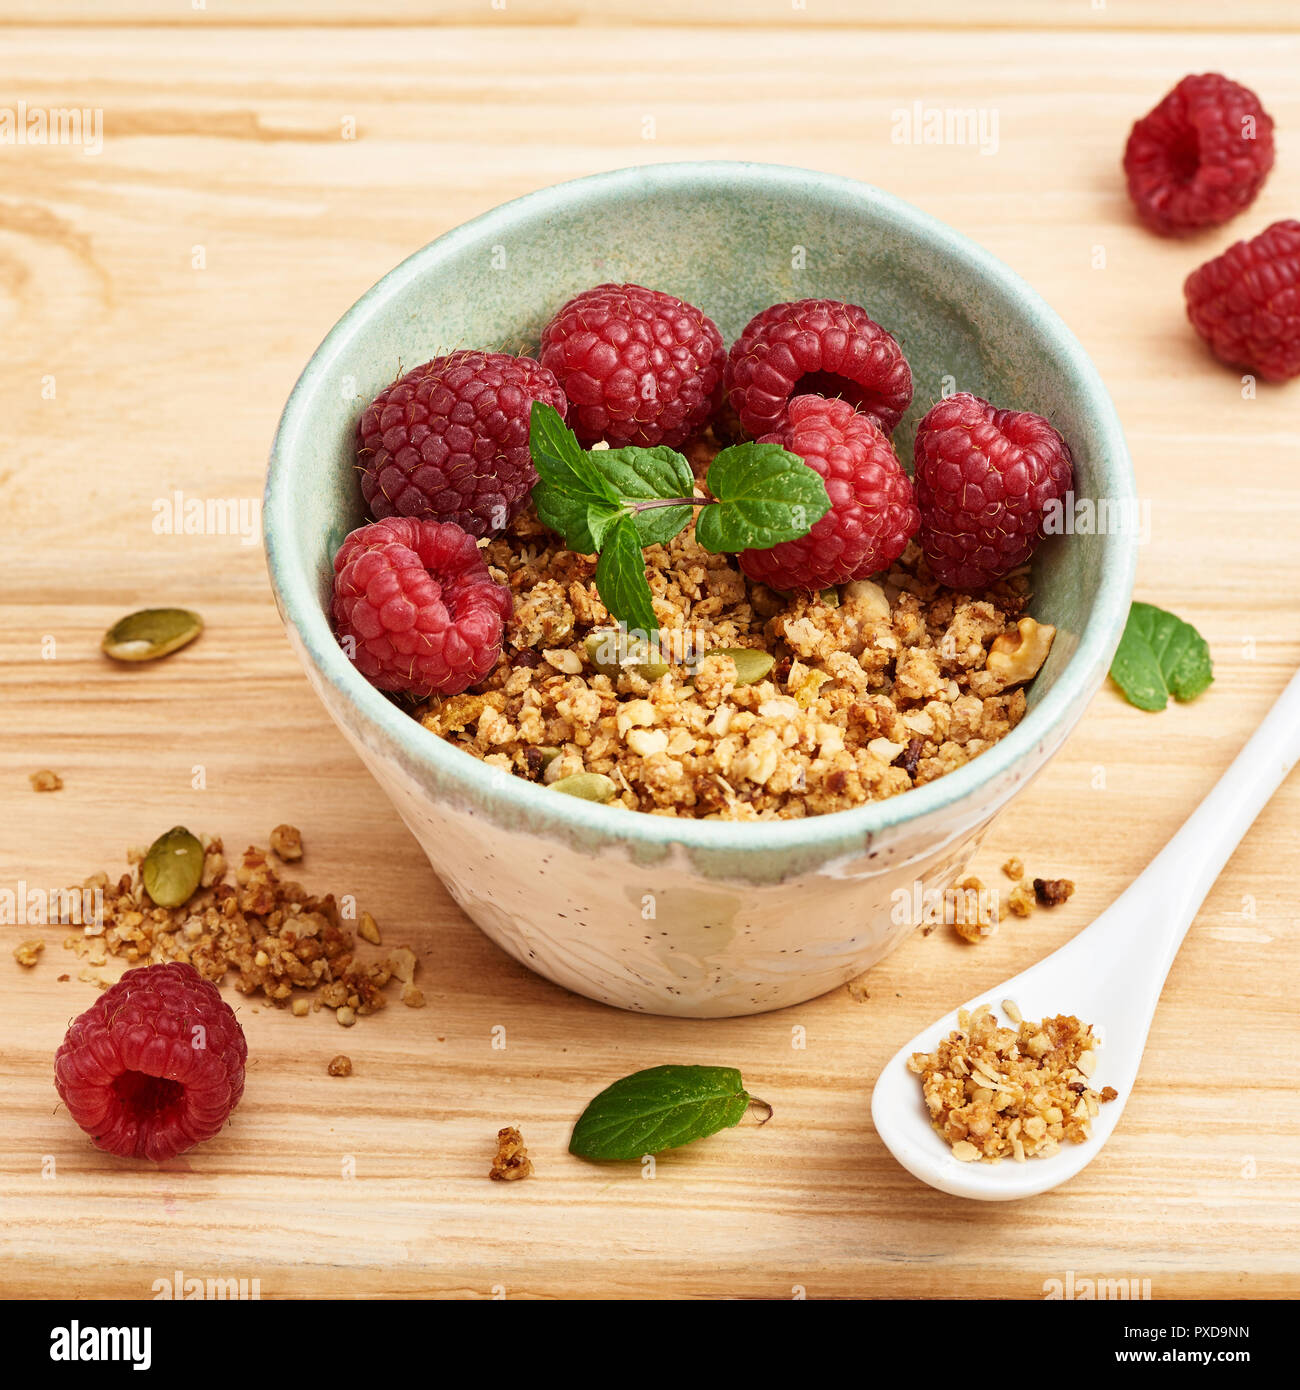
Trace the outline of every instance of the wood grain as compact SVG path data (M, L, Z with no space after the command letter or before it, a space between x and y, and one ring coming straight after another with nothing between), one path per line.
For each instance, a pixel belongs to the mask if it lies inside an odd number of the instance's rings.
M1298 784L1282 789L1215 887L1171 975L1137 1092L1105 1154L1066 1189L1009 1209L967 1206L920 1187L883 1153L867 1113L875 1070L921 1024L1059 946L1108 903L1182 821L1266 709L1300 658L1296 389L1243 396L1239 378L1209 361L1184 325L1179 286L1190 268L1234 239L1298 211L1300 168L1288 139L1260 202L1233 225L1187 244L1158 241L1133 226L1116 169L1128 124L1184 72L1219 67L1255 85L1284 132L1300 128L1296 38L1293 7L1236 6L1231 30L1148 34L1142 26L1219 24L1220 7L1111 3L1098 23L1084 5L1031 7L1044 26L1079 12L1071 32L1025 28L1025 5L999 4L961 33L902 28L967 14L967 5L881 5L878 30L844 28L856 6L824 4L776 34L778 5L728 29L626 28L632 4L599 7L623 26L588 26L594 5L509 6L510 21L545 14L553 25L332 29L364 8L303 3L276 11L326 28L250 27L270 10L229 2L191 24L161 0L94 6L110 27L24 28L41 7L6 0L0 87L31 105L102 108L104 149L0 147L0 328L5 340L0 488L8 530L0 608L0 887L76 880L179 821L242 845L286 820L304 828L308 884L358 895L387 933L419 947L427 1009L393 1008L345 1033L331 1020L242 1005L254 1060L245 1101L224 1136L161 1171L98 1156L55 1107L49 1061L69 1018L92 999L53 932L34 972L0 964L0 1282L8 1295L147 1295L171 1271L260 1278L263 1295L768 1296L1042 1294L1045 1280L1075 1274L1151 1278L1154 1297L1294 1294L1300 1287L1293 1054ZM309 691L278 628L259 548L235 537L155 535L154 502L173 495L255 500L279 407L310 352L342 310L397 260L442 231L509 197L563 178L640 161L739 157L806 165L873 180L946 220L1012 263L1083 339L1115 396L1152 512L1138 592L1196 622L1215 649L1217 684L1197 704L1149 717L1105 689L1066 748L996 824L975 866L990 883L1007 854L1078 882L1075 898L972 949L940 932L910 941L868 977L865 1002L841 992L777 1015L707 1024L625 1016L563 993L503 957L461 915ZM661 1160L654 1181L566 1156L568 1127L589 1096L617 1075L664 1060L737 1064L777 1117ZM134 606L194 605L209 623L201 642L154 669L111 669L96 651L102 629ZM891 114L915 101L997 109L998 151L892 143ZM537 1177L511 1186L486 1181L497 1127L519 1123L537 1163ZM26 775L47 766L64 775L62 792L36 796ZM719 5L661 6L675 20L717 17ZM355 1059L352 1079L328 1078L324 1064L341 1049ZM477 18L485 7L456 3L432 17ZM4 957L30 930L3 926Z

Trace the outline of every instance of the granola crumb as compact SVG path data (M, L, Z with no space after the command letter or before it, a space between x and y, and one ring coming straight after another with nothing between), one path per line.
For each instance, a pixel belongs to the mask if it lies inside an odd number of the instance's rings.
M867 976L864 975L849 981L846 985L846 990L850 998L859 1003L866 1003L870 997L867 984Z
M410 983L404 984L400 993L400 1000L403 1005L413 1008L421 1008L425 1006L425 996L420 988Z
M13 954L14 958L20 966L31 969L36 965L40 954L44 949L45 944L43 940L33 939L22 943L14 949Z
M362 911L358 926L358 934L365 940L376 945L381 944L381 935L375 919L369 912Z
M1013 1001L1004 1001L1003 1008L1016 1027L1000 1027L987 1004L958 1014L958 1027L931 1053L913 1053L907 1068L919 1077L933 1127L949 1143L957 1160L997 1162L1008 1156L1017 1162L1058 1153L1062 1141L1081 1143L1091 1136L1091 1120L1098 1114L1100 1104L1118 1098L1113 1086L1095 1092L1087 1083L1096 1066L1099 1042L1091 1027L1073 1016L1057 1016L1034 1023L1021 1019Z
M519 1130L513 1127L499 1129L497 1138L498 1144L497 1151L489 1176L492 1180L511 1181L526 1178L532 1174L534 1170Z
M1007 902L1009 910L1015 915L1021 917L1028 917L1034 909L1036 898L1028 880L1021 880L1011 891L1008 895Z
M330 1076L341 1077L351 1076L353 1070L353 1064L351 1058L344 1054L338 1054L328 1063L327 1072Z
M304 996L294 997L291 1003L290 1010L292 1015L296 1017L304 1017L308 1015L311 1010L311 1005L309 1000Z
M275 827L269 835L269 844L271 849L282 862L292 862L300 860L303 856L303 849L301 833L296 827L284 823Z
M996 934L999 922L996 894L990 894L979 877L969 876L958 883L952 897L952 924L957 935L968 944L975 944Z
M53 792L62 789L64 784L60 775L47 768L30 774L29 781L34 791L41 792Z
M1021 880L1024 876L1024 867L1023 860L1018 856L1012 856L1007 859L1001 867L1003 874L1014 882Z
M1038 904L1045 907L1052 907L1065 902L1075 891L1075 884L1069 879L1055 879L1047 880L1036 877L1033 881L1033 891Z
M336 1011L336 1017L337 1021L341 1026L348 1027L354 1026L357 1016L355 1009L348 1005L340 1006Z

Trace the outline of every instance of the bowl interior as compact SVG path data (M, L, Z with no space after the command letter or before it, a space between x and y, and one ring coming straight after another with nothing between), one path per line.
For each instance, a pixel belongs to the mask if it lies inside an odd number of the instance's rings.
M287 613L316 662L341 663L325 621L333 553L347 532L365 520L355 474L354 427L364 405L399 374L439 353L460 347L532 350L546 321L566 298L601 281L632 281L680 295L714 317L729 344L755 313L780 300L823 295L861 304L901 342L914 374L915 400L894 435L899 454L909 470L915 424L940 395L966 389L1004 406L1042 412L1061 430L1073 450L1078 498L1131 499L1131 468L1110 400L1082 350L1050 309L1002 264L944 225L867 185L801 170L741 164L649 165L576 181L512 202L442 237L398 267L349 312L315 355L286 410L272 462L267 511L268 546L278 599L293 609L290 578L304 580L316 603ZM1035 556L1033 615L1059 629L1051 656L1029 691L1031 714L1004 744L1034 722L1033 708L1048 702L1085 639L1108 661L1126 612L1133 567L1133 538L1112 533L1048 537ZM918 798L959 773L881 806ZM368 699L361 676L346 670L358 699ZM960 772L972 772L1001 750L1001 745Z

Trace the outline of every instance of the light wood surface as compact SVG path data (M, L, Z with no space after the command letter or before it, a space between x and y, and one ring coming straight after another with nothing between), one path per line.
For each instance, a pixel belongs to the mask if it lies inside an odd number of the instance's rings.
M879 30L851 27L856 5L751 5L731 28L634 27L637 5L455 3L431 16L479 26L351 27L368 5L211 3L202 15L167 0L48 6L5 0L0 89L31 106L102 108L104 150L0 146L0 329L5 345L0 486L7 535L0 603L0 887L66 884L180 821L242 847L284 820L303 827L308 885L356 894L387 934L419 948L427 1009L394 1008L353 1028L243 1003L252 1057L246 1098L223 1136L162 1170L99 1156L56 1105L50 1060L69 1019L94 998L52 929L37 969L21 972L8 951L32 930L0 927L0 1285L6 1294L143 1296L171 1273L259 1278L262 1295L639 1296L1040 1295L1051 1278L1150 1278L1153 1297L1294 1294L1300 1287L1300 1128L1294 1100L1298 782L1283 788L1225 871L1174 966L1136 1093L1107 1151L1067 1188L1010 1208L968 1206L919 1186L882 1151L867 1113L876 1068L923 1023L1065 942L1137 873L1210 786L1300 660L1299 384L1243 400L1239 378L1209 361L1183 321L1180 282L1202 258L1300 208L1300 47L1294 6L1239 5L1228 29L1220 5L882 5ZM1062 753L992 828L975 866L989 883L1008 854L1079 885L1074 898L971 949L941 931L909 941L864 981L868 999L843 991L781 1014L711 1024L627 1016L563 993L502 956L457 910L310 692L280 631L258 544L153 533L153 501L172 495L255 499L279 408L310 352L344 308L400 258L449 227L514 195L567 177L638 162L717 156L800 164L870 179L943 218L1009 262L1059 310L1093 355L1125 422L1152 521L1137 592L1195 622L1212 642L1218 680L1196 704L1147 716L1106 688ZM1128 125L1185 72L1220 68L1254 85L1279 123L1279 164L1257 204L1228 228L1181 245L1151 238L1132 223L1117 168ZM776 1114L660 1161L655 1179L567 1157L568 1128L589 1097L619 1074L664 1061L734 1063ZM209 629L197 645L151 669L117 670L97 654L99 634L124 611L172 602L200 609ZM916 102L998 111L998 151L891 143L891 114ZM538 1173L513 1186L486 1181L497 1127L520 1125ZM719 3L653 7L684 22L736 14ZM62 792L36 796L26 776L48 766L65 778ZM336 1051L354 1058L352 1079L324 1074Z

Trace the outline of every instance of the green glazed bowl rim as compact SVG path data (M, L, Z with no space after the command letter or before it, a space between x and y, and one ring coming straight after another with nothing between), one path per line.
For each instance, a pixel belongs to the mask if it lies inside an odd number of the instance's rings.
M658 817L562 796L489 765L432 734L363 679L336 641L291 526L298 442L312 429L311 400L351 339L410 284L468 244L500 238L520 220L533 222L599 194L631 199L660 191L706 194L711 186L745 180L771 193L857 206L937 248L975 280L995 283L1057 353L1066 382L1084 403L1098 434L1098 493L1127 502L1135 496L1132 466L1122 429L1108 392L1082 346L1054 310L1008 266L954 229L891 194L851 178L789 166L737 161L698 161L632 166L568 181L513 199L443 234L392 269L343 315L309 360L286 403L272 449L262 513L268 567L278 606L320 677L371 729L388 746L417 777L424 769L457 786L477 809L504 824L521 824L585 842L617 841L654 854L672 847L743 856L812 852L828 855L863 847L887 831L952 810L1008 774L1039 745L1059 743L1091 694L1097 670L1108 667L1128 614L1136 563L1136 537L1124 529L1105 534L1097 596L1075 650L1050 689L1011 732L972 761L919 788L859 807L795 820L734 822Z

